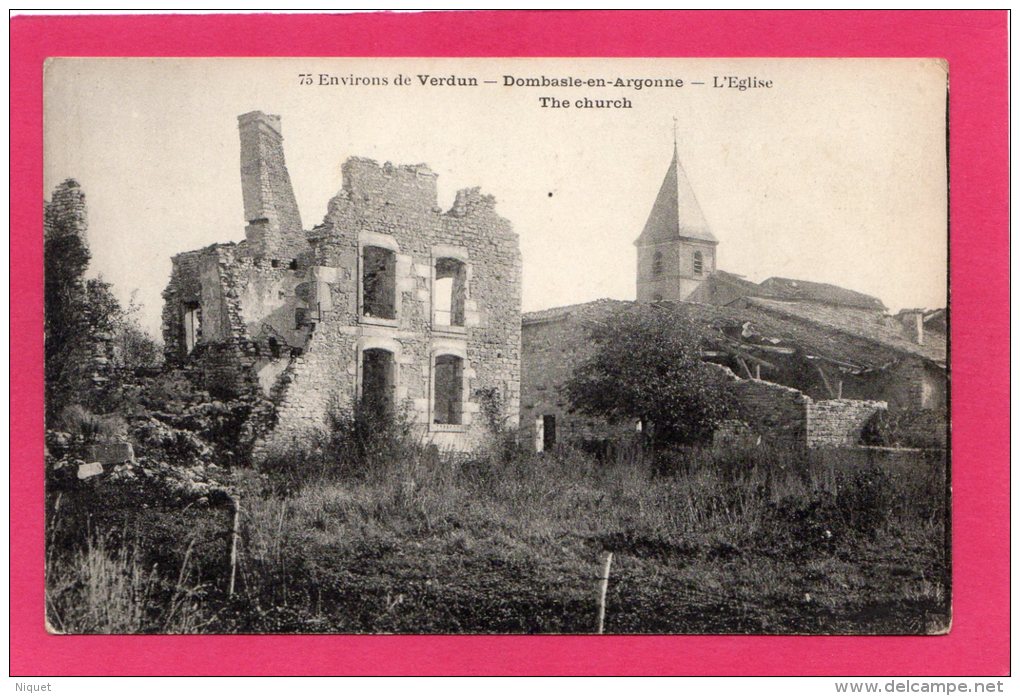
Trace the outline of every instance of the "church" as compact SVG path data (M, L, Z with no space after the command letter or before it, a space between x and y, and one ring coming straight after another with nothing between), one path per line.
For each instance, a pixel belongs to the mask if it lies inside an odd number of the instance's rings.
M636 303L609 299L527 313L522 316L521 427L524 439L540 451L561 442L595 442L634 431L636 424L611 425L572 412L560 388L591 350L585 326L640 303L655 303L691 317L704 335L703 359L725 371L756 421L748 425L763 437L796 441L813 446L839 446L857 443L863 425L877 410L930 412L944 416L947 404L947 309L904 310L892 316L880 299L856 291L823 283L774 276L758 284L717 267L718 244L681 162L675 141L672 157L641 233L636 240Z

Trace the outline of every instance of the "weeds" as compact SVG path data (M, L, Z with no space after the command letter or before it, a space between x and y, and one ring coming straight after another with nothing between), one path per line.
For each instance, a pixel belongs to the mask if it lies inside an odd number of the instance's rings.
M188 547L184 560L174 581L166 582L157 567L146 568L138 547L122 547L112 550L107 536L90 536L85 547L67 557L51 559L47 565L46 607L48 624L59 633L135 634L140 633L199 633L211 623L211 618L205 615L202 604L205 588L192 582L190 564L192 547Z
M593 583L603 551L616 553L607 609L607 632L898 632L947 623L949 592L944 546L944 462L940 457L875 461L877 455L850 451L808 451L793 447L680 448L655 454L623 447L602 460L564 446L542 455L526 454L494 437L487 448L471 456L441 453L417 443L397 418L382 432L369 433L355 412L315 449L278 456L262 477L238 478L244 504L235 597L229 599L183 572L150 569L131 554L91 545L77 558L57 562L49 605L58 630L212 630L223 632L588 632L593 622ZM179 568L221 566L186 552ZM90 596L104 599L117 618L100 614ZM67 589L66 577L105 579L76 581L83 589Z

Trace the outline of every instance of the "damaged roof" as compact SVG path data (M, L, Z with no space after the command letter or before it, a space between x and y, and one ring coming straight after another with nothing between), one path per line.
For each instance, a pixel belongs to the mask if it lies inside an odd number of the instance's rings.
M887 307L877 298L869 295L830 284L777 277L773 277L764 281L758 286L761 291L758 296L774 297L779 299L798 300L803 300L848 307L885 311Z
M924 345L908 340L901 324L893 317L870 310L836 307L819 303L787 301L766 298L744 297L734 303L724 306L691 302L663 302L653 305L665 311L675 311L688 317L701 328L709 343L720 348L737 346L772 353L795 353L832 362L852 371L868 371L882 369L907 357L917 357L945 367L946 345L944 336L926 332ZM605 315L626 308L639 306L637 302L602 299L596 301L526 313L521 317L524 325L567 320L581 321Z
M895 318L869 310L830 306L817 302L790 301L757 297L745 297L737 302L773 315L796 321L829 332L832 337L840 341L842 337L852 337L870 342L884 349L923 358L942 365L946 364L947 350L945 335L933 332L925 332L923 344L910 339L902 325Z
M631 306L637 304L631 301L625 301L606 298L602 298L594 301L522 313L522 321L523 325L563 320L577 314L589 315L594 312L605 311L619 307Z

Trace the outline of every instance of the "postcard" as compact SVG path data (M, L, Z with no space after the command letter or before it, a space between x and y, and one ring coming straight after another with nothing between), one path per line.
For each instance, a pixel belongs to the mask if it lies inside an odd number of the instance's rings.
M1003 17L985 12L636 12L625 11L16 17L12 22L11 673L21 675L1002 675L1008 652L1008 384L1006 68L995 46Z

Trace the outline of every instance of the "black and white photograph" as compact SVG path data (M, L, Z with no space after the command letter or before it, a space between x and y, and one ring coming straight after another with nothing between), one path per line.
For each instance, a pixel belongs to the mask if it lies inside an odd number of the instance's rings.
M54 634L524 634L936 635L951 628L947 62L940 59L50 58L44 74L44 141L46 629Z

